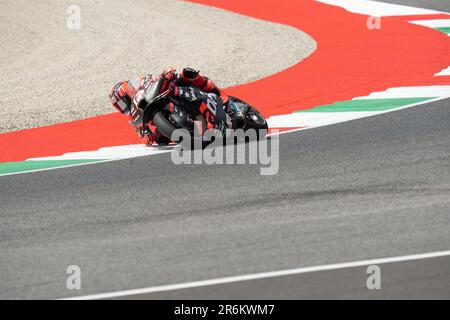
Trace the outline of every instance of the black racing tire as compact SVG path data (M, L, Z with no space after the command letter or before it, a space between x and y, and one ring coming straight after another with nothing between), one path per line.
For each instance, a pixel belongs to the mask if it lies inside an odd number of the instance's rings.
M172 140L171 138L173 133L176 129L176 127L172 125L168 119L161 113L163 112L157 112L153 118L153 123L156 127L161 135L162 135L170 140Z
M174 141L178 143L182 143L182 141L172 139L172 135L177 128L166 118L162 112L158 112L153 118L153 123L156 127L160 134L171 141ZM207 146L211 142L206 142L202 141L202 137L195 137L191 136L190 145L193 149L198 144L203 148ZM204 125L206 125L204 118L196 117L197 121L203 119ZM200 139L200 143L195 143L198 139Z

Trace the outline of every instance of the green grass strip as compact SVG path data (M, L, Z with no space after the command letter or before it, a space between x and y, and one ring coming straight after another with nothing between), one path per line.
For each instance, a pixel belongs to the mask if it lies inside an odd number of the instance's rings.
M79 160L34 160L28 161L14 162L0 163L0 175L38 170L55 168L73 165L77 165L81 164L98 162L104 159L81 159Z
M450 34L450 27L439 27L435 29L438 30L446 34Z
M310 109L295 111L300 113L319 112L350 112L373 111L383 111L397 108L434 99L433 97L427 97L425 98L400 98L378 99L369 99L351 100L338 102L331 104L327 105L323 105Z

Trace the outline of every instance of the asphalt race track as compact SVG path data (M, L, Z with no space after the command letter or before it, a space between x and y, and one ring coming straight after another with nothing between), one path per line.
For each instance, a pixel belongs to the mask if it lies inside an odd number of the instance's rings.
M65 169L4 177L0 190L3 198L2 207L1 246L8 254L2 264L2 297L25 297L31 290L33 297L63 297L73 295L65 287L66 267L72 264L80 265L83 273L83 294L97 293L307 266L445 250L450 242L450 126L450 100L383 115L280 136L280 172L274 176L260 176L258 166L199 166L173 165L168 154ZM432 265L436 269L444 268L449 259L436 259ZM397 297L421 296L418 292L404 290ZM410 268L411 277L421 279L414 268ZM328 296L319 285L317 296ZM430 291L429 283L425 282L423 295ZM443 274L450 281L449 267ZM330 288L329 297L333 297L335 292ZM311 288L307 295L315 296ZM202 298L211 296L208 290Z
M450 99L432 103L386 114L280 136L280 167L277 176L260 176L258 165L175 165L168 154L2 177L0 186L1 204L0 247L2 258L0 298L61 298L148 287L271 271L450 250ZM366 289L366 267L347 268L218 285L129 296L133 298L248 298L450 298L450 258L441 257L381 265L382 290ZM70 291L66 287L68 265L79 265L82 271L82 290ZM446 1L432 1L431 9L449 10ZM408 1L409 5L426 6L425 1Z

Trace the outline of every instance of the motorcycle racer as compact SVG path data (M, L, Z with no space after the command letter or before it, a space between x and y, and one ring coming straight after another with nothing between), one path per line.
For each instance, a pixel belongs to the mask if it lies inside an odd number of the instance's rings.
M199 107L200 113L204 116L208 128L215 128L223 131L230 126L229 118L224 109L228 102L228 97L213 81L191 68L184 68L178 75L173 67L168 67L157 78L150 75L144 76L136 80L121 81L113 87L109 96L111 102L116 109L122 114L131 116L130 113L132 104L137 106L142 98L142 94L151 82L156 80L160 77L164 78L165 82L160 92L167 91L171 96L183 98L187 93L183 91L180 87L185 87L192 86L200 89L207 93L213 93L218 95L223 104L217 108L212 108L206 101L202 101ZM163 145L171 142L167 138L161 135L156 128L149 122L148 129L145 133L148 145L156 143Z
M193 86L198 88L208 93L214 93L220 96L225 106L228 102L228 97L223 90L218 87L212 80L207 77L202 75L194 69L190 68L184 68L179 75L177 74L175 69L171 67L167 67L162 74L165 79L169 81L173 81L175 85L180 86Z

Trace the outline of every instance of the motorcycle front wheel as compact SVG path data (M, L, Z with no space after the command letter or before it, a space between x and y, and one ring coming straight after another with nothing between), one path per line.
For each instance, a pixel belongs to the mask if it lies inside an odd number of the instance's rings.
M172 140L172 135L173 133L177 128L171 124L171 122L164 116L162 112L157 112L153 118L153 124L155 125L159 132L161 134L167 138L171 140Z
M165 115L163 112L157 112L153 118L153 123L161 134L168 139L177 143L182 143L182 140L174 139L175 137L173 134L178 128L174 126L171 122ZM206 141L202 141L202 136L193 136L194 129L187 131L190 132L190 145L192 149L197 145L201 146L203 148L207 146L210 142ZM202 126L206 128L206 122L203 117L200 115L195 118L196 121L202 122ZM198 144L196 141L200 141Z

